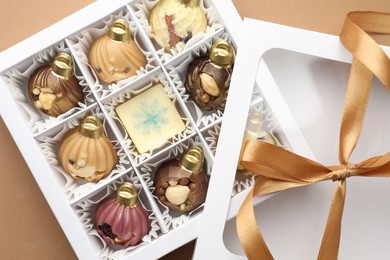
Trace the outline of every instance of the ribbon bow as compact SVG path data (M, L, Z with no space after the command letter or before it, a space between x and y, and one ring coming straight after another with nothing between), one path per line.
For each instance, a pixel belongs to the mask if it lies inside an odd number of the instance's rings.
M341 223L346 191L346 178L354 176L381 177L390 177L390 153L368 159L360 163L354 164L347 161L357 144L361 133L370 92L373 73L389 91L390 89L390 60L379 46L367 33L390 34L390 14L374 12L352 12L347 15L340 37L341 42L354 56L346 95L340 132L339 159L341 165L333 166L324 166L318 163L285 150L274 145L258 141L247 141L243 153L241 164L244 168L260 176L240 208L237 218L237 229L240 241L246 254L249 259L260 259L265 260L273 258L259 230L255 217L253 207L253 197L259 196L323 181L330 180L338 182L333 198L318 257L318 259L337 259L340 239Z

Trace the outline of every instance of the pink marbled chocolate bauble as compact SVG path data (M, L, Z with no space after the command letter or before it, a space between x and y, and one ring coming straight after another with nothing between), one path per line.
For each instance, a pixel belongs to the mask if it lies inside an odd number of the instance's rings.
M119 244L126 247L135 245L141 242L144 236L149 233L151 226L147 213L143 207L138 201L137 191L133 184L125 181L119 188L116 193L116 196L111 196L105 199L97 206L94 220L94 224L100 236L109 244Z

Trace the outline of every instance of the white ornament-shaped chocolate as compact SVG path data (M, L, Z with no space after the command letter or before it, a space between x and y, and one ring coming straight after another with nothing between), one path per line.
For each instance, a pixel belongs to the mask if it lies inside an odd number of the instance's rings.
M207 22L206 16L198 5L198 0L161 0L152 11L150 17L150 22L153 33L163 42L164 48L168 53L172 47L173 47L180 42L186 43L192 36L200 32L204 32L206 30Z

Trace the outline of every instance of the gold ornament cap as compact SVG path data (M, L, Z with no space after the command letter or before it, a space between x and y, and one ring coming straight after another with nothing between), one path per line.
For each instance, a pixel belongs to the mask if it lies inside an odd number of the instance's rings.
M120 42L128 42L131 40L131 36L129 26L127 22L123 18L119 18L115 20L110 28L109 34L109 38L110 38L115 41Z
M218 65L223 66L230 66L233 64L234 60L234 52L233 48L227 41L220 39L217 41L212 45L209 57L211 61L212 61Z
M116 192L116 201L117 203L127 207L132 208L136 207L138 203L138 192L134 185L129 182L125 182L121 184L119 188Z
M194 8L192 7L198 6L198 4L199 0L177 0L177 2L186 6L188 6Z
M204 161L204 153L202 149L200 147L196 146L192 146L183 154L179 161L179 165L186 170L196 174L202 171L202 169Z
M79 130L79 133L84 136L91 138L98 138L103 135L103 127L101 122L97 116L95 115L90 115L84 118Z
M66 53L59 53L54 59L51 66L52 72L57 76L61 78L66 80L70 78L74 74L73 69L73 61L70 55Z

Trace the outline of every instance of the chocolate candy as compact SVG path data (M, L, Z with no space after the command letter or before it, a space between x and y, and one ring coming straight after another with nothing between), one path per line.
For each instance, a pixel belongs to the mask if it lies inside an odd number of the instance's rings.
M219 40L212 46L210 54L196 59L190 64L187 72L185 84L186 89L197 105L200 108L207 111L218 109L219 110L224 110L228 94L228 91L232 74L234 57L234 52L232 46L227 42L223 40Z
M51 116L58 116L77 106L79 102L82 102L84 98L83 90L74 74L73 62L71 56L66 53L59 53L53 61L51 65L46 65L38 68L31 76L28 83L28 93L30 100L36 108L37 108L42 112Z
M156 194L161 202L173 211L184 212L190 211L201 205L205 199L207 191L207 178L206 173L202 170L204 158L203 152L201 148L195 146L188 149L179 160L174 159L164 163L160 166L155 175L154 181L154 185L156 188Z

